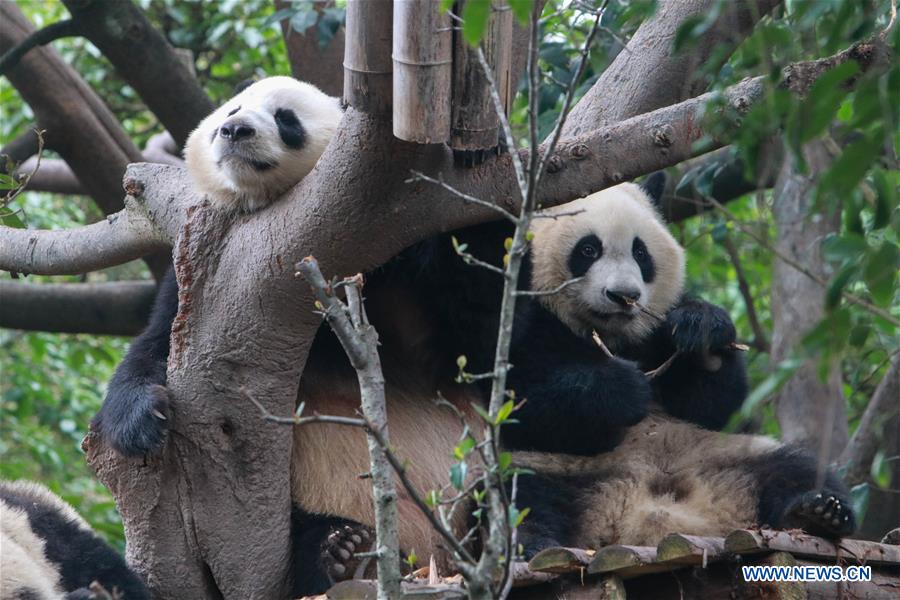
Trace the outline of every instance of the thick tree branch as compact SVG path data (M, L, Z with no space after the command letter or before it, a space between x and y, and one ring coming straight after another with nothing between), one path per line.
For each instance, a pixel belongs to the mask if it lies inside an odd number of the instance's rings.
M726 56L752 31L757 21L782 0L739 0L723 3L718 0L659 0L655 14L641 25L626 47L603 73L595 84L574 109L564 132L566 136L576 135L672 104L694 96L708 87L708 81L696 78L698 67L707 63L720 45L727 48ZM713 26L692 46L677 53L673 52L674 39L679 27L690 17L706 15L718 6L723 11Z
M134 207L109 216L104 220L87 226L66 230L35 230L0 227L0 269L17 273L49 275L78 274L118 265L154 252L166 252L170 242L146 216L141 207Z
M288 223L298 221L300 214L338 215L343 211L379 211L371 225L402 213L410 226L398 228L394 221L385 223L383 230L392 233L372 241L372 252L362 253L345 271L366 271L382 263L405 246L438 233L490 220L498 215L494 209L477 204L458 206L458 193L492 202L510 212L518 212L520 193L511 156L503 156L471 170L454 168L451 151L441 145L422 146L394 140L390 146L382 142L390 136L378 119L349 109L342 128L315 170L267 214L286 212L279 218ZM692 143L705 134L701 116L713 93L705 95L578 136L561 140L549 165L554 167L543 174L537 194L546 208L681 162L698 154ZM142 204L158 218L164 239L174 240L186 219L185 208L199 204L200 199L184 193L191 185L182 169L143 164L130 166L127 187L142 197ZM786 71L786 83L794 93L804 94L821 74L846 60L859 60L863 72L882 61L886 47L877 43L863 43L829 58L795 64ZM23 260L34 252L14 249L31 239L22 233L9 235L6 252L0 253L0 268L30 272L52 273L53 266L45 260ZM723 92L728 104L742 113L761 99L767 86L762 76L739 83ZM336 163L351 169L348 160L356 161L353 169L365 174L366 182L379 181L379 186L329 179ZM411 172L440 174L447 187L407 183ZM143 242L136 229L128 240L116 231L117 248L142 246ZM73 272L82 272L108 262L91 260ZM67 265L71 269L89 255L83 252ZM287 207L303 201L304 209L293 214ZM103 240L94 229L84 240ZM721 147L725 140L711 139L709 146ZM80 236L77 229L64 233L73 239ZM350 197L356 200L353 208L344 205ZM529 153L520 150L519 156L525 160ZM302 239L297 247L310 247ZM294 239L298 228L285 239ZM369 140L382 140L379 146Z
M140 9L132 1L112 0L64 0L79 31L93 43L116 68L121 77L132 86L173 137L178 147L182 146L190 133L202 119L212 111L214 106L189 68L165 39L146 19Z
M77 27L73 20L69 19L54 23L32 33L21 42L4 53L0 59L0 76L5 75L8 70L16 65L28 51L38 46L42 46L61 38L80 34Z
M868 480L872 463L879 448L883 432L886 426L900 414L898 403L900 396L900 352L895 352L891 359L889 366L865 410L857 428L840 457L840 462L847 465L845 479L852 486Z
M141 155L110 110L77 73L52 47L46 46L33 49L7 73L8 78L34 112L41 129L46 129L48 144L64 158L84 187L105 214L112 214L122 208L122 176L128 163L141 160ZM0 2L0 51L6 51L26 38L34 29L17 5L11 2ZM169 262L168 256L147 256L147 262L156 277L161 277Z
M7 166L9 162L14 167L22 162L38 153L39 146L39 141L37 133L34 129L29 129L8 143L0 149L0 173L7 173ZM22 169L23 172L28 173L34 170ZM30 183L33 183L34 177Z
M20 281L0 281L0 327L21 330L132 336L137 334L144 328L156 291L155 283L148 281L98 283L36 284Z

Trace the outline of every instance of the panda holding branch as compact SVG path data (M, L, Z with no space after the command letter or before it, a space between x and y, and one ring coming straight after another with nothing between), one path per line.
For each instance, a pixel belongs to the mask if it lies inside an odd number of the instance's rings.
M762 525L778 528L796 527L824 537L842 537L855 531L855 521L845 486L832 470L820 473L815 459L804 451L763 436L725 434L697 426L718 427L743 398L746 382L733 351L734 329L723 310L683 301L670 308L681 295L685 257L645 192L634 184L622 184L549 211L548 218L534 222L529 290L554 290L567 281L582 277L557 293L530 297L522 303L513 336L513 375L511 386L525 402L515 416L525 423L545 422L544 435L571 449L554 452L514 452L513 463L537 473L519 479L519 503L533 510L519 532L527 557L548 546L595 548L608 544L655 545L669 532L721 536L734 529ZM606 354L591 338L596 330L611 350L645 364L660 364L675 355L667 370L651 381L639 370L626 382L624 373L635 365ZM608 452L591 451L591 441L605 445L618 424L617 445ZM721 358L718 370L707 370L710 350ZM528 439L528 434L514 433L514 440Z

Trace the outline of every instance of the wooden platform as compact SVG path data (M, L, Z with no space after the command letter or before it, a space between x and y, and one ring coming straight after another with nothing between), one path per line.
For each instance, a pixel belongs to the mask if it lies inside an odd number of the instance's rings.
M900 600L900 545L848 539L836 543L797 531L737 530L722 538L701 537L674 533L667 536L655 547L607 546L596 551L570 548L547 548L526 563L517 563L511 600L539 600L561 598L568 600L717 600L732 600L765 598L790 600L839 598L843 599ZM853 582L746 582L740 568L747 565L797 566L871 566L872 581ZM404 585L404 597L425 600L457 600L467 597L457 577L410 581ZM340 583L317 599L344 600L375 599L375 582L356 580ZM895 541L888 535L886 541Z

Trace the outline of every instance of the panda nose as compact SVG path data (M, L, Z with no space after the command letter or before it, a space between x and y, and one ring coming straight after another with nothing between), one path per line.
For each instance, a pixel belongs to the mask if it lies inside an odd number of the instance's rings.
M641 295L640 291L636 290L606 290L606 296L611 300L622 307L631 305L638 301Z
M228 122L220 127L219 132L223 138L233 141L239 141L239 140L251 137L255 134L255 129L244 122Z

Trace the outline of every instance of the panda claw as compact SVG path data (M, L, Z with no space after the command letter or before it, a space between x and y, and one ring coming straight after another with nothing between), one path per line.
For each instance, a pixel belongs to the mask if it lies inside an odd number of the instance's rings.
M799 527L811 534L831 538L837 538L849 535L855 530L855 520L852 509L836 495L808 492L795 500L793 509L789 509L781 526L786 527Z
M330 533L323 544L321 556L322 565L333 583L359 577L365 576L367 567L374 563L368 558L357 558L355 553L369 550L372 537L367 527L360 525L345 525L337 528Z

